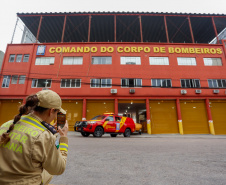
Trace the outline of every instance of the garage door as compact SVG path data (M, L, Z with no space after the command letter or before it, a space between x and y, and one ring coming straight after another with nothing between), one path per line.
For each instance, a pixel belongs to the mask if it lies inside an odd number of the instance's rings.
M226 134L226 100L210 100L210 105L211 113L213 121L215 132L215 134Z
M81 121L82 119L83 103L83 101L81 100L63 100L62 103L62 108L67 111L66 116L66 118L68 122L69 126L69 130L72 131L74 130L74 125L76 121Z
M162 134L175 133L179 133L178 125L177 121L177 117L176 102L173 100L150 100L149 104L150 106L151 127L151 133L154 134Z
M210 133L208 123L207 113L206 108L205 101L203 100L181 100L180 103L181 112L183 128L184 134L208 134Z
M104 113L112 113L110 112L114 113L114 100L87 100L87 113L86 117L88 120L98 115L102 115Z
M1 125L9 120L15 119L14 118L14 116L18 114L19 112L19 108L22 103L22 100L0 100L0 125Z

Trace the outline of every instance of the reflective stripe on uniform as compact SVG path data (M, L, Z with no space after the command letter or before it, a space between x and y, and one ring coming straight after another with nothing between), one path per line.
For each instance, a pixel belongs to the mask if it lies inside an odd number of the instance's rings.
M29 124L43 131L47 129L47 128L43 126L40 122L29 116L25 116L21 117L20 121L24 122L25 123Z
M60 150L63 150L68 151L68 145L65 143L60 143Z

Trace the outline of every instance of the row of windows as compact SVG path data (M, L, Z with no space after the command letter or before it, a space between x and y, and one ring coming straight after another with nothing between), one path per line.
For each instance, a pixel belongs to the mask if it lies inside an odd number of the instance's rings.
M123 65L141 65L141 58L139 57L120 57L120 64ZM82 65L83 63L83 57L63 57L63 65ZM152 65L169 65L169 58L167 57L149 57L149 64ZM197 65L196 60L196 58L182 57L178 57L177 59L178 65L182 65L195 66ZM206 66L222 66L222 62L221 58L203 58L205 67ZM92 57L92 64L112 64L112 57ZM36 60L36 65L40 65L39 62L40 58L44 58L43 60L49 60L45 58L51 58L51 60L54 60L53 57L38 57ZM46 61L46 64L41 64L44 65L49 65L48 61Z
M15 75L12 76L12 81L11 76L7 75L3 77L2 87L9 87L10 82L11 79L11 85L12 84L24 84L26 76L22 75L21 76ZM112 79L91 79L90 83L90 87L97 88L101 87L105 88L112 87ZM81 79L61 79L61 88L77 88L81 87ZM129 79L125 78L121 79L121 87L142 87L142 79L133 79L129 78ZM199 79L182 79L180 80L181 84L181 88L199 88L201 87ZM164 87L168 88L172 87L172 84L171 79L151 79L151 86L154 87ZM35 88L43 87L50 88L51 86L52 80L50 79L32 79L32 87ZM226 88L226 79L210 79L209 78L208 83L209 88Z
M24 75L19 75L21 76L16 75L12 75L12 81L11 78L11 76L9 75L5 75L3 79L2 86L3 87L9 87L10 81L11 80L11 85L12 84L24 84L25 82L25 80L26 76Z
M141 58L139 57L120 57L120 63L123 65L141 65ZM83 57L63 57L63 65L82 65L83 63ZM152 65L169 65L169 58L167 57L149 57L149 64ZM182 57L178 57L177 59L178 65L182 65L195 66L197 65L196 58ZM35 65L49 65L54 64L55 57L37 57L35 63ZM205 67L206 66L222 66L222 62L221 58L203 58ZM92 64L112 64L112 57L107 56L109 57L92 57ZM21 62L22 60L22 55L18 54L20 55L10 55L9 62L14 62L16 56L16 62ZM23 62L28 62L29 58L29 55L24 55L23 58Z
M20 54L14 55L16 54L11 54L9 58L9 62L28 62L29 60L29 54L23 54L25 55Z

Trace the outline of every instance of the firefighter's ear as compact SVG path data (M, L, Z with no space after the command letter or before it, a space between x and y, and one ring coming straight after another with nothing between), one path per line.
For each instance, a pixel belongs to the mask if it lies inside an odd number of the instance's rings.
M54 114L56 113L54 112L56 112L54 108L52 108L48 110L48 116L50 116Z

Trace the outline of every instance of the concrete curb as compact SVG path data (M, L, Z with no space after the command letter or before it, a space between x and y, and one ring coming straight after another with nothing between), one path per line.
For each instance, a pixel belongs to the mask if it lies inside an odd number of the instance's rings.
M197 139L226 139L226 135L219 135L203 134L189 134L185 135L175 134L150 134L144 133L140 135L138 134L133 134L132 133L131 138L173 138L188 139L186 138L192 139L190 138ZM68 134L70 136L82 137L80 133L72 131L69 131ZM109 139L110 135L109 134L105 134L101 137L105 138L108 137ZM118 137L123 137L123 135L119 135ZM93 136L88 136L91 137Z

